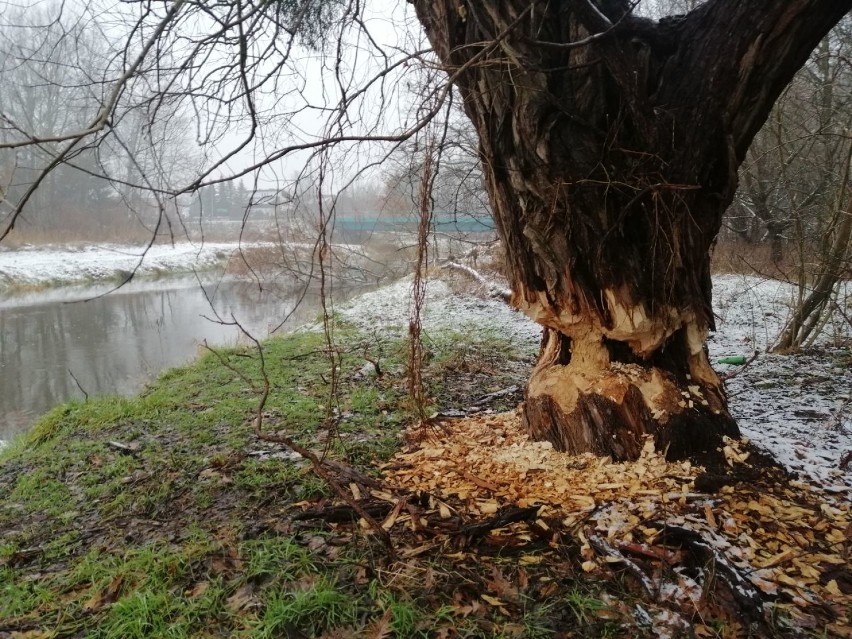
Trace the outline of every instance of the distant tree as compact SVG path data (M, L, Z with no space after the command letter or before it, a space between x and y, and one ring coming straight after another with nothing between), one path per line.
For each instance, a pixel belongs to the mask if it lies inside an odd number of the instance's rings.
M236 214L238 218L242 218L245 214L250 198L250 194L243 180L238 180L234 196L235 200Z
M754 139L741 169L741 186L728 225L749 242L765 241L770 245L772 261L781 264L786 248L796 247L797 228L807 235L803 239L811 252L831 213L842 175L848 132L852 126L852 19L847 18L820 42L807 63L779 99L767 123Z
M128 227L130 221L148 223L158 218L157 191L167 190L172 181L184 179L193 171L194 157L188 148L186 119L182 120L168 99L150 103L150 85L145 84L146 97L137 95L143 85L125 84L120 99L126 108L115 111L109 125L110 135L94 143L71 147L61 162L54 162L62 148L62 142L53 138L57 131L86 130L91 112L102 106L116 68L126 52L111 47L109 39L102 37L96 21L97 7L69 6L47 3L26 10L9 5L0 6L0 83L4 88L0 96L0 163L9 173L5 207L14 209L16 203L25 199L30 205L29 223L61 235L63 228L83 232L84 236L110 222L114 228Z

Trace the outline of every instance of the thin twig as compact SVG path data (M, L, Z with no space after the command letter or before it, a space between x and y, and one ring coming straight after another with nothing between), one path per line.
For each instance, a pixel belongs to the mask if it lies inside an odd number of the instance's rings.
M233 320L247 338L253 342L258 353L263 384L259 388L241 371L228 362L219 352L204 343L204 347L213 353L226 368L236 374L260 394L252 425L255 435L263 441L283 444L311 462L313 472L330 486L335 493L361 517L376 533L382 540L391 558L395 560L396 555L389 533L357 503L349 491L333 478L330 473L330 466L318 455L309 449L299 444L292 438L281 433L270 434L263 431L263 412L271 390L271 386L266 369L262 344L235 320Z
M75 383L79 390L83 393L84 397L84 402L87 402L89 398L89 395L83 387L70 368L66 369Z
M756 360L760 353L760 350L755 350L753 354L742 366L735 370L719 375L720 380L724 382L737 376L741 373Z

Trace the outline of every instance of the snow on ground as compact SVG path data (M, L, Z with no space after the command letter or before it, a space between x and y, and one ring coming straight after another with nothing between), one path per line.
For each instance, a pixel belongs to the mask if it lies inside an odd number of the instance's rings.
M827 487L852 489L852 467L843 472L839 466L844 455L852 450L852 358L848 349L844 351L833 346L852 339L852 329L846 321L829 326L815 348L801 354L783 355L765 353L781 329L789 313L794 291L790 285L776 281L744 276L726 275L714 278L714 307L717 314L717 330L708 343L712 360L729 355L751 355L756 349L762 352L742 373L727 381L731 411L737 419L743 434L756 443L767 448L787 467ZM718 371L724 373L739 367L716 365Z
M239 246L233 243L198 243L182 242L171 245L156 245L147 250L138 246L115 245L85 246L77 248L65 247L47 247L0 250L0 292L5 288L63 284L121 277L136 269L139 276L167 272L201 270L214 267L224 262Z
M516 342L519 347L529 346L532 350L537 349L541 334L540 327L501 301L473 296L454 294L450 285L444 279L431 279L427 285L426 304L421 314L422 329L425 334L446 330L464 332L473 330L482 331L493 331ZM380 289L364 294L336 309L343 318L369 333L379 330L385 335L407 336L412 294L412 278L408 277Z
M710 356L718 371L723 374L736 371L741 367L718 364L718 358L735 355L751 356L755 350L762 351L756 360L727 382L731 409L746 437L769 450L789 469L829 489L852 492L852 468L840 470L841 458L852 449L852 354L828 343L852 339L850 325L841 323L830 327L815 349L805 354L789 355L766 354L788 315L793 294L792 287L782 282L738 275L722 275L714 278L714 308L717 315L717 330L709 339ZM517 345L535 354L541 329L522 314L514 311L500 301L456 294L444 279L432 279L427 286L426 304L421 317L424 332L443 330L491 330L510 338ZM367 331L403 335L407 333L412 284L410 277L376 291L361 296L336 309L342 317Z

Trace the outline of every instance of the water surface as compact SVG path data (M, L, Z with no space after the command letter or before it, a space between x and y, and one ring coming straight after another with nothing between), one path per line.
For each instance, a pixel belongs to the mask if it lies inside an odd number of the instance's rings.
M236 343L241 336L239 327L217 323L213 309L229 321L232 315L256 337L265 338L292 312L285 328L313 319L318 313L318 295L310 292L294 312L301 290L297 284L261 289L255 284L233 280L205 283L204 291L193 277L133 283L100 298L107 286L69 287L0 298L0 441L26 429L52 407L69 399L108 394L129 394L137 392L160 371L191 361L200 351L202 342L222 346Z

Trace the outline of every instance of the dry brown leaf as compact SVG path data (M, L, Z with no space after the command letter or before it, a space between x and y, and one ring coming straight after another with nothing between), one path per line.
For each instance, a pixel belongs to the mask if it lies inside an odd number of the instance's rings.
M371 639L385 639L386 637L390 637L393 632L391 624L393 617L393 610L389 608L380 619L378 619L369 625L365 630L365 636Z
M488 603L493 606L504 606L505 602L502 601L498 598L485 594L480 594L481 598Z
M208 590L210 585L209 582L197 582L189 589L184 592L186 597L191 599L201 595Z
M101 608L105 605L115 602L118 598L124 579L123 575L118 575L111 580L107 587L103 589L94 595L87 601L83 605L84 609L90 611L95 611Z
M520 594L516 588L503 574L497 566L492 566L492 575L491 579L485 582L486 588L500 599L512 603L518 603L520 600Z
M228 608L235 613L257 606L252 586L248 584L245 584L236 590L237 591L227 599L226 603Z
M517 578L518 586L522 591L527 589L529 585L529 577L527 572L523 568L519 568L517 574Z

